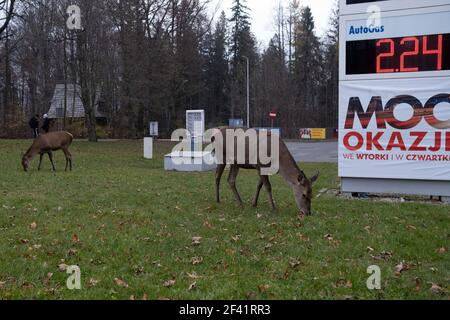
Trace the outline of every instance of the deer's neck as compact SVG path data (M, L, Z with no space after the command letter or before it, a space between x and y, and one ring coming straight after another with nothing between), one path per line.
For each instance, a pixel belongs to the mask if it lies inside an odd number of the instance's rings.
M34 144L28 149L28 150L25 154L25 156L24 157L30 160L32 160L40 150L37 148L36 148Z
M280 146L280 168L279 172L281 176L285 179L288 184L292 186L298 183L298 177L303 174L289 151L283 142Z

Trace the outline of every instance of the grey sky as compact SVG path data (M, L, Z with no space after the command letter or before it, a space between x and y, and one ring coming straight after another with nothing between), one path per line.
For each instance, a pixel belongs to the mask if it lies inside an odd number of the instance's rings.
M290 1L288 0L248 0L248 5L251 10L252 26L252 30L256 35L258 40L263 47L267 45L269 41L275 32L274 19L275 9L278 5L279 1L286 4ZM327 29L331 10L336 0L300 0L300 4L303 6L310 6L312 10L315 19L317 35L322 36ZM229 10L232 5L232 0L212 0L211 7L212 13L217 7L218 11L217 14L218 16L223 9L229 15Z

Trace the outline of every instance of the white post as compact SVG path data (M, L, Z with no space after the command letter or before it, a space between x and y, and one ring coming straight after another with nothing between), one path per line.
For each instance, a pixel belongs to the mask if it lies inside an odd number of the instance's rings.
M153 159L153 138L144 138L144 158L149 160Z

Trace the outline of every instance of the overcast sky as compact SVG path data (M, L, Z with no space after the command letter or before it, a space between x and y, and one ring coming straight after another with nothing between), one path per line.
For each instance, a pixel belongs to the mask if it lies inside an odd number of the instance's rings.
M280 0L248 0L248 5L251 10L252 25L252 29L261 45L265 47L275 32L274 22L275 8L277 7ZM300 0L300 4L303 6L310 6L312 10L315 19L317 35L322 36L327 29L330 13L335 0ZM211 10L213 13L215 9L218 8L217 16L219 16L221 11L225 10L229 18L230 15L229 10L232 5L232 0L211 0ZM282 2L287 4L290 0L281 0Z

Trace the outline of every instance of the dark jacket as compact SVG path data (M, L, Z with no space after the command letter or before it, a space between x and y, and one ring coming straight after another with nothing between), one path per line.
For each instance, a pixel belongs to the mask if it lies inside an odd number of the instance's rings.
M44 131L48 132L50 128L50 120L49 118L45 118L43 123L42 128Z
M38 129L39 127L39 122L38 118L34 117L29 121L29 126L33 129Z

